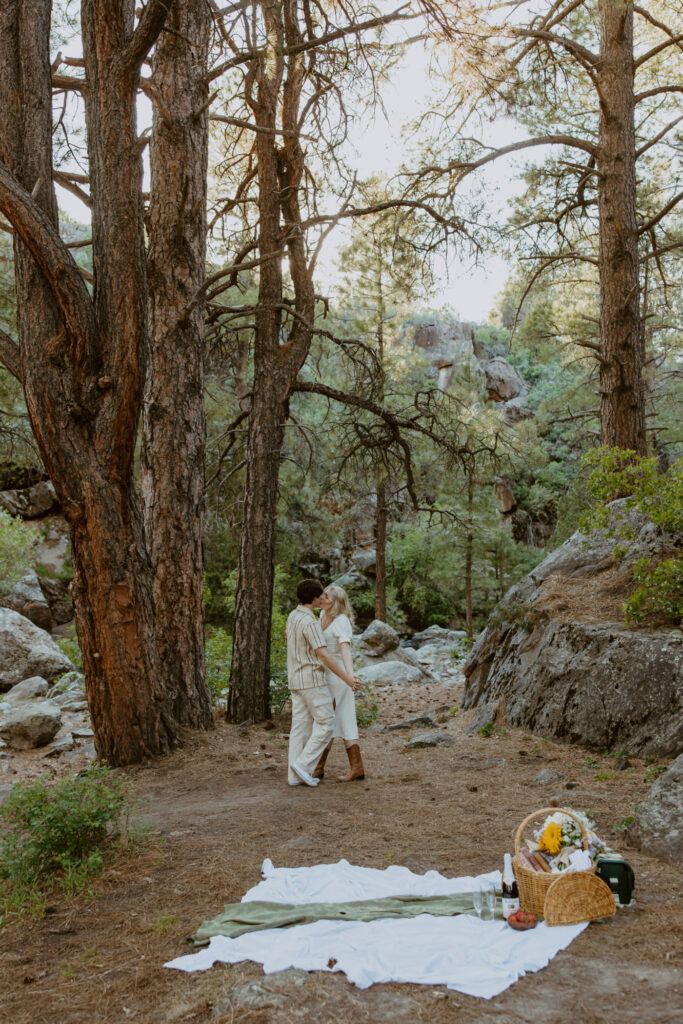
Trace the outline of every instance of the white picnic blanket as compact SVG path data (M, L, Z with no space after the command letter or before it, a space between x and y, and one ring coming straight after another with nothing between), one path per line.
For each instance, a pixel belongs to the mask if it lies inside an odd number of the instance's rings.
M261 963L266 974L290 968L344 972L349 980L361 988L388 981L445 986L469 995L490 998L500 993L526 973L541 970L585 928L586 924L548 928L542 921L535 929L516 933L503 922L479 920L466 914L448 918L423 915L412 919L384 919L366 923L321 921L310 924L248 933L234 939L214 936L206 949L170 961L164 966L188 972L207 970L216 962L231 963L250 960ZM381 870L350 865L347 861L304 868L275 868L267 858L262 867L264 880L245 894L242 901L263 900L288 903L339 902L409 894L427 896L466 892L484 881L500 882L499 871L475 877L447 878L434 871L418 876L405 867L394 866Z

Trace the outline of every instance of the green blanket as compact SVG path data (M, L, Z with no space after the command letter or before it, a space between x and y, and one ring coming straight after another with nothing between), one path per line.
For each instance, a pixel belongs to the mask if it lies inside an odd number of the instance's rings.
M248 932L273 928L281 928L310 923L318 920L351 921L367 922L384 918L412 918L424 914L439 916L454 916L462 913L475 915L471 893L444 896L420 897L408 895L339 903L314 903L295 905L262 901L226 904L222 913L213 919L203 922L192 939L195 945L207 945L211 937L219 935L234 938ZM495 918L502 919L501 899L497 896Z

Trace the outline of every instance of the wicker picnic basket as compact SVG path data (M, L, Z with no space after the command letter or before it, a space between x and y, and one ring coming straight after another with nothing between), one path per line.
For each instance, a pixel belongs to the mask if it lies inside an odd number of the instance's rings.
M602 879L588 870L577 872L571 872L553 876L554 880L548 889L544 905L544 917L547 926L569 925L611 916L616 913L616 905L611 889Z
M545 917L545 898L551 886L560 876L556 873L537 872L525 864L520 852L524 830L530 822L543 815L558 813L566 814L577 822L581 830L583 850L588 848L588 839L585 827L579 818L570 810L556 807L538 810L527 816L518 827L515 838L515 854L513 860L514 871L519 890L520 906L538 916ZM589 869L569 873L579 883L582 875L595 875L597 868L595 864ZM590 919L586 917L581 920Z

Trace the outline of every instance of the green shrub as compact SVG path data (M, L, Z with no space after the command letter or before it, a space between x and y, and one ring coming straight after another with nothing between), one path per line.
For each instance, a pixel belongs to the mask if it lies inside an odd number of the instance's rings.
M4 509L0 509L0 595L8 594L30 566L34 539L32 533L24 527L21 520L13 517Z
M0 888L0 911L19 910L28 904L40 902L40 896L53 887L74 891L81 889L90 877L101 870L106 854L123 829L122 818L131 808L126 780L103 765L93 765L80 775L65 778L54 784L41 780L17 784L0 808L0 878L4 882Z
M629 543L634 537L633 529L625 518L614 524L608 504L617 497L625 498L624 511L634 510L643 514L665 534L683 530L683 460L679 460L663 474L658 473L658 459L638 457L634 451L603 447L587 454L582 461L593 469L587 483L592 506L581 518L580 528L584 533L600 528L615 539L614 558L622 558L628 554ZM650 614L660 615L672 621L679 621L683 615L683 557L678 553L657 562L642 557L632 565L632 578L638 587L624 604L625 624L632 625Z
M69 659L79 672L83 672L83 665L81 649L77 638L63 637L55 638L57 645L60 649Z
M214 703L220 698L226 696L229 686L229 681L232 653L232 638L224 628L207 627L205 650L207 682Z
M637 561L632 568L633 580L639 585L625 603L624 608L626 625L641 621L644 615L657 614L674 621L683 619L683 558L679 555L663 560L651 568L650 559L646 558Z

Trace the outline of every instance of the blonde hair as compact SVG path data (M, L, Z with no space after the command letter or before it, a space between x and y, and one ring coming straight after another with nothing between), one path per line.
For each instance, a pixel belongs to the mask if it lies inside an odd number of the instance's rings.
M348 618L352 627L354 626L355 618L347 593L343 588L335 584L331 584L325 588L325 592L332 601L332 606L327 613L329 617L330 622L341 614L345 614Z

